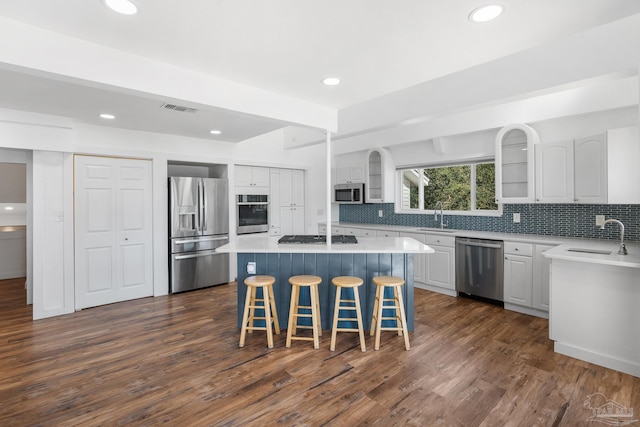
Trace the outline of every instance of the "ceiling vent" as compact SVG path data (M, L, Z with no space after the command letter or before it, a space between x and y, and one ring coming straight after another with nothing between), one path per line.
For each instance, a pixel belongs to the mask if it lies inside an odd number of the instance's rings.
M163 103L162 108L175 111L182 112L193 113L197 112L197 109L178 105L172 104L164 104Z

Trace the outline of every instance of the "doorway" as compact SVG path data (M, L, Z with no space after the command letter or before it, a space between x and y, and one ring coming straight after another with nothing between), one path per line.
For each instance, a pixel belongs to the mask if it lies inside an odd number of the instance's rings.
M151 160L74 155L75 221L75 310L153 295L152 199L152 177Z
M29 151L0 149L0 284L4 290L6 286L16 287L16 283L20 283L25 292L26 298L22 299L21 305L31 304L31 293L28 288L27 259L27 206L28 192L27 179L29 156ZM5 291L3 293L3 306L9 303L16 303L13 299L9 301L4 300Z

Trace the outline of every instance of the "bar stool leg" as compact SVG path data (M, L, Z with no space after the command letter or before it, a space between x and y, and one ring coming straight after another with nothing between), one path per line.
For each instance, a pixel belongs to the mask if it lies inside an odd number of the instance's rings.
M408 333L406 318L403 301L402 292L397 289L397 286L394 291L397 303L400 313L400 317L402 332L399 331L399 336L400 334L404 335L405 346L406 350L410 350L409 336Z
M374 305L371 324L370 329L370 336L374 336L374 334L376 330L378 314L378 307L380 303L380 286L376 286L376 291L374 301Z
M239 347L243 347L245 342L249 314L251 298L252 293L251 289L247 288L244 308L243 315L240 340Z
M384 305L383 303L384 295L384 286L379 286L376 292L377 296L376 301L377 308L376 317L376 326L375 337L374 350L379 350L380 346L381 331L382 323L382 317Z
M331 351L335 351L336 339L339 313L340 303L341 303L342 287L338 285L336 295L334 311L334 316L333 318L332 331L330 349Z
M356 309L356 313L358 328L359 337L361 346L361 351L366 353L366 349L364 335L363 324L361 315L361 311L359 295L358 288L352 288L354 296L355 305Z
M286 344L287 348L291 347L291 337L296 334L297 317L298 305L298 286L291 286L291 297L289 317L288 324Z
M317 285L311 286L310 293L311 299L312 325L314 349L319 349L319 316L318 309L319 305L318 298L318 292Z
M274 344L273 340L272 321L271 313L270 294L267 286L262 286L263 300L262 298L264 310L265 324L267 334L268 348L273 348Z
M251 301L253 301L253 303L250 308L249 315L249 319L248 321L250 326L248 329L248 334L252 334L253 330L252 328L254 324L255 320L255 308L257 292L257 287L251 287Z
M319 290L318 285L313 286L313 288L315 292L316 300L315 309L314 311L316 315L318 328L317 328L319 337L320 336L322 336L322 324L320 312L319 299L320 299L319 294Z
M270 287L267 287L269 296L268 296L270 303L271 311L272 313L276 313L273 317L273 322L276 334L280 334L281 332L280 330L275 301L275 294L273 289L272 286L268 286Z

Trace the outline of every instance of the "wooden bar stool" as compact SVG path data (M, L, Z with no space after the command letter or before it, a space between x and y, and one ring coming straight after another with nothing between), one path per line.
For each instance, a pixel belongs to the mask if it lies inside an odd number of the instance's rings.
M253 330L266 330L268 343L268 348L274 348L273 337L272 324L275 329L276 334L280 334L278 318L275 302L275 298L272 285L275 281L275 277L263 275L247 277L244 282L247 287L239 346L243 348L247 331L251 334ZM264 320L266 326L255 326L255 320ZM264 311L263 317L256 316L256 309ZM262 288L262 298L257 298L257 289Z
M338 331L345 332L359 332L360 345L362 352L366 351L363 326L358 288L363 284L363 280L357 277L347 276L339 276L332 279L332 283L336 286L336 295L332 331L330 350L334 352L336 343L336 336ZM338 321L357 322L357 328L338 328ZM340 318L339 315L340 310L349 311L355 311L356 317L354 318L350 317ZM346 299L342 298L342 292L344 288L350 288L353 293L353 299ZM341 304L346 302L348 305Z
M319 338L322 334L322 330L319 305L319 295L318 286L322 280L320 277L311 275L290 276L289 281L292 287L289 318L286 343L286 347L291 347L291 340L304 340L313 341L314 345L314 349L319 349ZM310 306L304 306L299 304L300 292L300 287L308 287L310 295ZM301 337L295 336L297 328L306 329L311 329L313 333L313 338L309 337ZM311 319L312 326L298 325L297 320L299 317ZM309 313L300 313L301 309L309 310Z
M406 350L410 349L409 339L402 295L400 287L404 285L405 281L401 278L392 276L379 276L373 278L373 282L377 285L370 334L372 337L375 331L375 339L374 350L379 350L380 342L380 335L382 330L393 331L397 331L399 336L404 335L405 346ZM382 327L382 320L396 320L396 327ZM393 287L393 298L385 298L384 296L386 287ZM383 317L383 310L388 310L391 309L395 310L395 317ZM385 302L393 302L393 305L385 304Z

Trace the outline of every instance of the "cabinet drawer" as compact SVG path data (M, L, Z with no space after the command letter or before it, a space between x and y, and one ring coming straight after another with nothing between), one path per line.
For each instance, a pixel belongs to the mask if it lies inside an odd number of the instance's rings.
M507 254L527 256L532 256L533 252L533 245L526 243L504 242L504 253Z
M360 235L364 237L376 237L376 232L375 230L367 229L362 229Z
M398 232L382 230L376 230L376 237L399 237L400 233Z
M428 245L432 245L450 247L455 247L455 237L451 236L446 236L431 234L425 234L425 243Z

